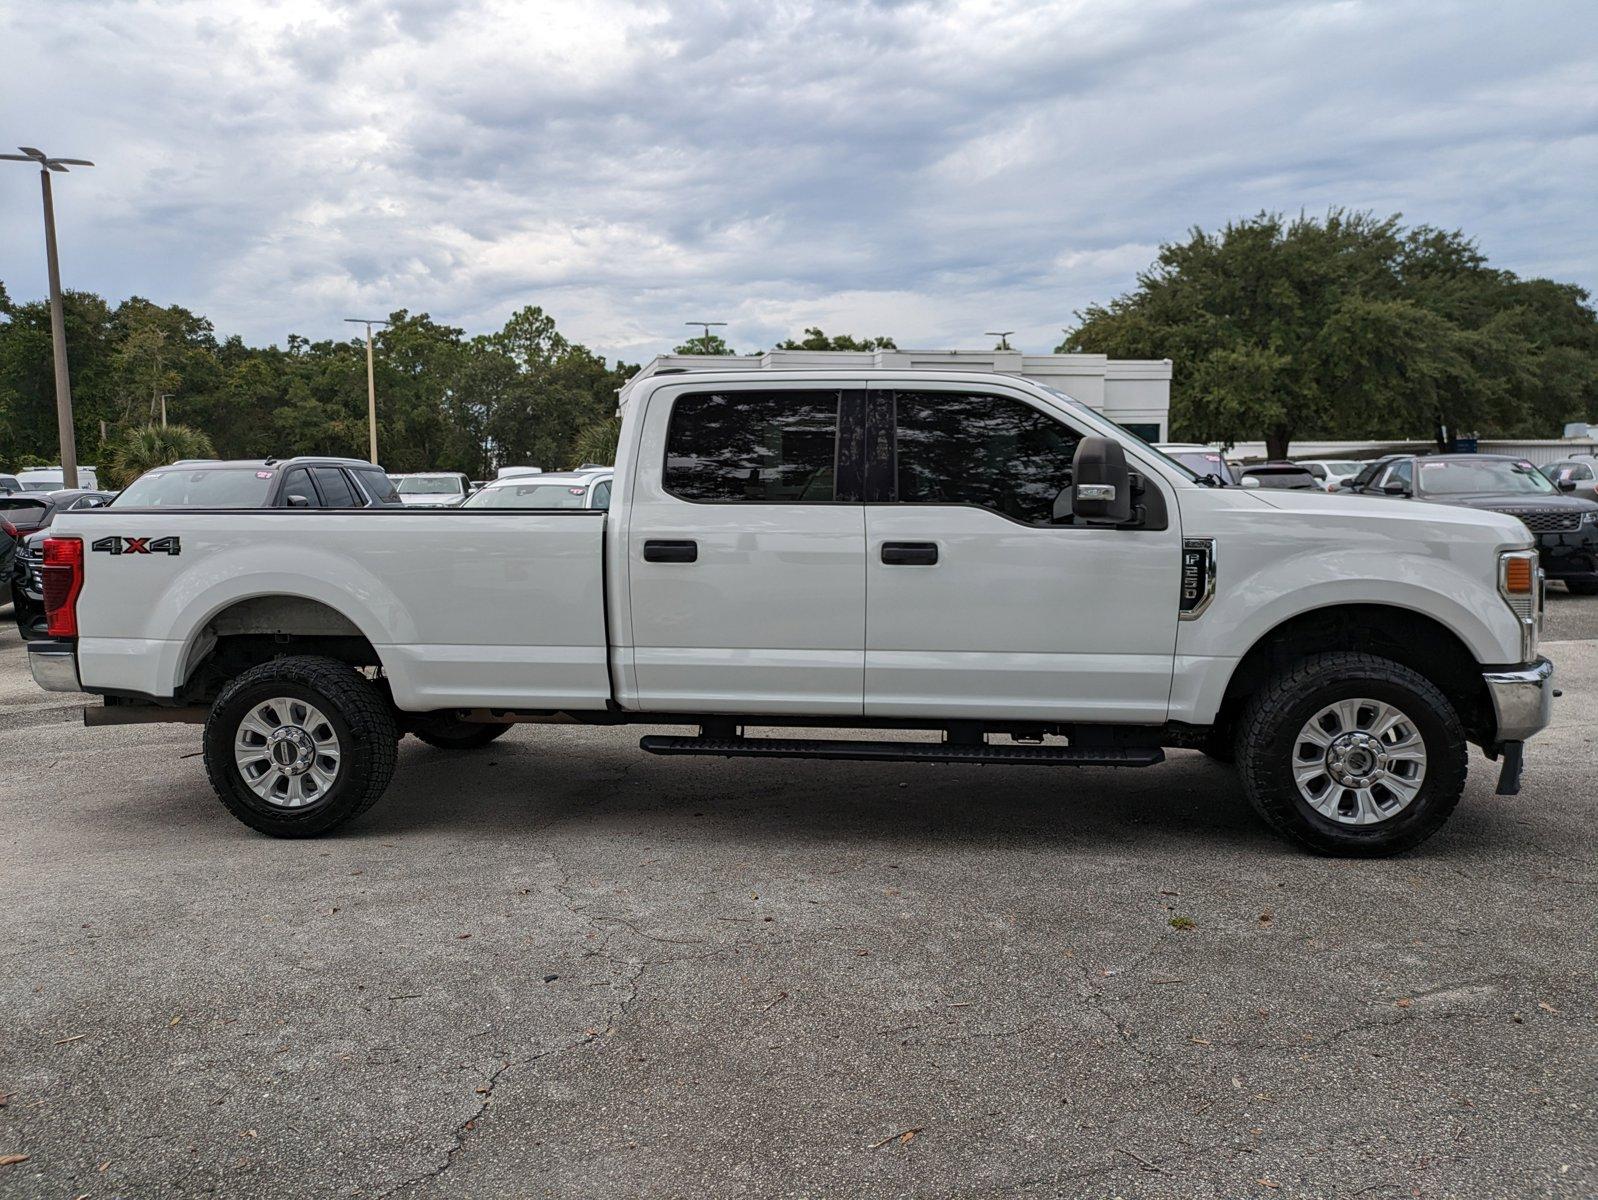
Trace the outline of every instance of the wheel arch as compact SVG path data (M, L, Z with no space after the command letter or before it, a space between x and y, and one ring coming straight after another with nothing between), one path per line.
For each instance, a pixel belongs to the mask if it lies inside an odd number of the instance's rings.
M1341 650L1365 652L1402 664L1433 681L1454 706L1471 740L1479 743L1491 737L1494 723L1492 706L1480 664L1462 638L1437 618L1408 608L1379 603L1332 604L1299 612L1277 624L1257 638L1231 671L1213 724L1224 731L1232 729L1249 697L1273 675L1312 654Z
M267 592L233 598L218 605L195 625L185 642L179 661L176 694L188 700L211 699L226 681L256 665L281 657L311 655L333 659L352 666L381 668L385 665L374 641L353 617L321 599L285 592Z

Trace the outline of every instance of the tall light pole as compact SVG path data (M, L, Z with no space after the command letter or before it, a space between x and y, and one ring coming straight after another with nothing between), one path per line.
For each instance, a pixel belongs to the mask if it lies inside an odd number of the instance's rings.
M356 318L345 318L346 323L364 324L366 331L366 346L368 389L368 408L370 460L374 465L378 463L376 407L375 396L375 381L373 359L373 326L390 324L387 320Z
M998 351L1008 351L1013 350L1008 341L1008 337L1016 331L1012 330L1010 331L985 331L985 336L994 336L1000 338L1000 344L994 348Z
M728 323L724 321L705 321L694 320L685 321L685 325L702 327L703 332L701 340L704 352L708 354L710 350L710 328L715 327L725 327Z
M168 423L166 401L172 397L173 393L160 393L158 397L159 403L160 424L162 428L166 428Z
M77 461L58 259L50 171L67 172L69 166L93 166L88 160L49 157L36 148L19 147L21 154L0 154L0 159L36 163L40 166L46 244L60 453L64 488L77 488Z

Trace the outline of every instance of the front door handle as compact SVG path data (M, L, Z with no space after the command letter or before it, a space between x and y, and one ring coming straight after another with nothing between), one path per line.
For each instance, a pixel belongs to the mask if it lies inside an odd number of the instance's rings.
M931 542L884 542L881 547L881 562L890 565L936 565L939 560L938 544Z
M645 562L678 563L691 563L697 561L697 543L692 540L645 540L643 555Z

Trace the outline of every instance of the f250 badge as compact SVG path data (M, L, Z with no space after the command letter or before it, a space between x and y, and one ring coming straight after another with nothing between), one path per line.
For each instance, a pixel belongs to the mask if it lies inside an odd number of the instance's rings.
M180 538L173 536L153 538L113 535L96 539L91 545L91 550L115 555L130 554L166 554L177 557L181 552Z

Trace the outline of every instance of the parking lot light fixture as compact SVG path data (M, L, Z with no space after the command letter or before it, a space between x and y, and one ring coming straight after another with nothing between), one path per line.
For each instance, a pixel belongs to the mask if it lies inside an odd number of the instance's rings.
M64 318L54 217L51 172L67 173L70 166L94 166L89 160L50 157L35 147L19 147L21 154L0 154L0 159L38 164L41 176L52 333L54 369L60 451L64 488L78 487L77 459L64 325Z
M374 465L378 463L376 408L375 397L375 380L373 358L373 326L390 324L388 320L359 318L344 318L347 323L364 324L366 331L366 347L368 394L369 448L370 460Z

